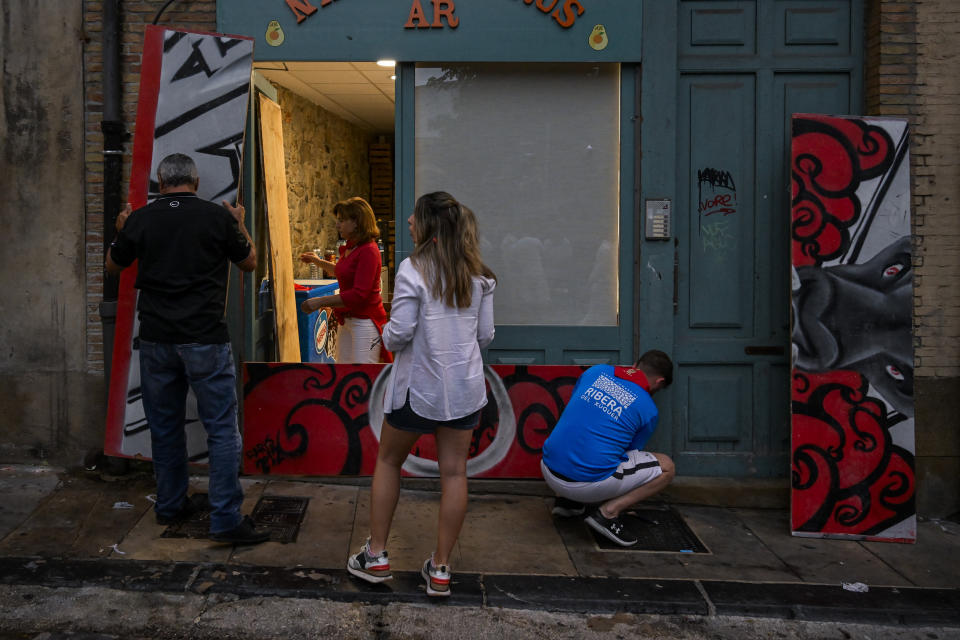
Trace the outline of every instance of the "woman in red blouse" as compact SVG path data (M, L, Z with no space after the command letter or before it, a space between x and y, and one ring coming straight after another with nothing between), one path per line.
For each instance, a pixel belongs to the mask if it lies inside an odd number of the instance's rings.
M381 298L381 257L376 241L380 234L372 208L363 198L355 197L337 203L334 207L339 235L346 241L346 245L340 247L340 260L335 263L322 259L313 252L301 253L301 260L318 265L327 273L334 273L338 281L339 294L306 299L301 306L302 312L309 313L324 307L332 307L341 326L338 333L336 359L337 363L373 363L389 360L389 355L382 347L379 339L387 317Z

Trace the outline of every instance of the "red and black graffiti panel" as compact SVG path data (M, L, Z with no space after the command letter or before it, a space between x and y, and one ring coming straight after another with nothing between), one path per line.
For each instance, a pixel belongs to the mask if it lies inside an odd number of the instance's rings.
M881 400L868 394L868 382L861 374L851 371L836 371L822 374L795 372L793 376L792 483L792 525L794 531L874 536L914 514L914 493L913 454L893 442L890 431L897 414L889 414Z
M361 365L244 363L244 472L252 474L310 475L371 475L375 465L387 365ZM474 477L501 478L538 478L542 444L561 414L585 366L497 366L487 367L488 399L471 443L468 473ZM435 475L436 448L433 436L424 436L416 443L404 471L407 476Z

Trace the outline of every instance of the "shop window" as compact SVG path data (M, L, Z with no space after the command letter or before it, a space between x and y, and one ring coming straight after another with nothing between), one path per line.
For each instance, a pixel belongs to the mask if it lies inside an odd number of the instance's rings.
M416 194L446 190L474 210L479 220L483 257L500 278L495 300L496 323L502 325L610 326L617 324L620 185L620 70L617 64L420 64L416 70Z

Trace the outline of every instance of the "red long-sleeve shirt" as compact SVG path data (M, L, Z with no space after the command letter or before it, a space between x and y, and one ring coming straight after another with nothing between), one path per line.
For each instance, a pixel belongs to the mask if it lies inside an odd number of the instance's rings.
M381 261L379 249L375 242L371 241L356 246L347 254L348 246L340 246L340 260L336 263L335 272L339 287L339 292L346 310L337 312L350 317L371 319L378 328L382 328L387 319L381 296Z

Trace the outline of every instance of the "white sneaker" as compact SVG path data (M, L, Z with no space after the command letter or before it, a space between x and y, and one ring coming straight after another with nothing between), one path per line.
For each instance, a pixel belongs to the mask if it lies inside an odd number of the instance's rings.
M369 539L358 554L350 556L347 563L348 572L361 579L371 583L379 583L391 579L392 575L386 550L377 555L370 554Z
M451 594L450 586L451 580L451 573L446 565L437 566L433 564L433 554L426 560L421 571L421 575L425 579L426 585L426 592L428 596L441 597L445 597Z

